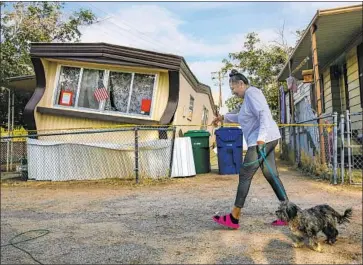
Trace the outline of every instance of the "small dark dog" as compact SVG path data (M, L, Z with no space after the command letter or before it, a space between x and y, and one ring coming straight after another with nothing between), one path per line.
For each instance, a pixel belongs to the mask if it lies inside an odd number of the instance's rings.
M338 230L336 228L336 224L348 223L352 215L352 208L345 210L344 215L341 215L328 205L320 205L307 209L303 210L293 203L288 201L281 203L276 213L277 217L289 223L289 227L293 234L294 247L302 247L304 244L304 239L309 238L309 245L316 251L321 252L322 250L317 238L317 234L321 231L325 234L327 238L325 242L329 244L333 244L336 242L336 238L338 234Z

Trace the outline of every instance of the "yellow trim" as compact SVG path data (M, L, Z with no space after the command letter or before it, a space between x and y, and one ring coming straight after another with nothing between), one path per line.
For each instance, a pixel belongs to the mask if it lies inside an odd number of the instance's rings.
M72 128L56 129L30 130L26 132L36 132L57 131L68 131L81 130L102 129L124 128L129 127L152 127L156 128L163 127L203 127L201 126L209 127L213 127L213 125L194 124L190 124L184 125L185 124L173 125L143 125L127 124L123 124L121 125L94 127ZM337 124L278 124L279 127L325 127L330 128ZM228 124L227 128L228 127L237 127L240 125L238 124ZM25 137L28 134L24 134ZM17 134L21 137L22 135Z

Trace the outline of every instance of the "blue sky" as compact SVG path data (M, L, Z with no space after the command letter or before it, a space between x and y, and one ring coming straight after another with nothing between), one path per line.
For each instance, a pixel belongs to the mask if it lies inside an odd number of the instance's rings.
M257 32L263 42L267 43L278 38L277 32L285 22L285 37L289 44L294 45L296 41L295 29L305 29L317 10L357 4L362 2L67 2L65 6L68 13L81 8L91 9L101 21L89 27L82 28L82 42L105 42L180 55L184 57L199 81L211 86L213 93L217 96L217 88L211 78L211 72L220 70L222 59L227 57L229 52L241 51L246 34L253 31ZM223 101L231 96L227 81L223 86Z

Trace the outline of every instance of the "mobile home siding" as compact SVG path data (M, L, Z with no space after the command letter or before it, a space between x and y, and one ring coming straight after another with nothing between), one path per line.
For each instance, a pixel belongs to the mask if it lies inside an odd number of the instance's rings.
M203 111L203 105L207 108L208 112L208 116L207 125L211 124L214 117L213 110L209 100L209 95L202 93L198 93L186 79L182 73L180 76L180 87L178 107L174 117L173 125L186 125L184 126L177 126L177 132L180 128L184 134L187 130L198 130L201 128ZM194 103L193 112L191 120L187 119L189 107L190 96L194 97ZM208 125L207 129L213 136L213 128Z
M359 112L363 111L362 110L360 99L360 93L358 67L357 47L354 47L348 52L346 57L347 67L347 76L349 96L350 110L351 113ZM351 121L352 119L352 128L353 130L362 128L362 114L357 116L352 116Z
M323 72L324 84L324 97L325 113L331 113L333 112L332 101L331 84L330 73L330 69L328 68Z

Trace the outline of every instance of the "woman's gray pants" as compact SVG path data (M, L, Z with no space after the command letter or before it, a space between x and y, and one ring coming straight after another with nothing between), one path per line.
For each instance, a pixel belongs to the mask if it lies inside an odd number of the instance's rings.
M253 177L259 167L261 167L263 174L266 179L270 184L276 195L280 201L284 201L288 199L283 184L279 178L275 160L274 148L277 146L278 140L277 140L267 143L265 148L266 162L263 158L258 162L247 165L241 167L239 177L239 181L235 204L236 207L243 208L251 183ZM247 164L257 160L261 157L257 146L253 146L248 148L243 163ZM267 166L266 161L267 161L269 167Z

